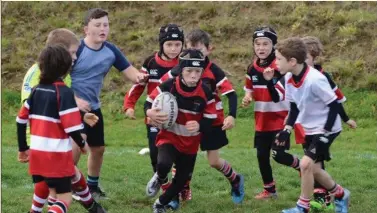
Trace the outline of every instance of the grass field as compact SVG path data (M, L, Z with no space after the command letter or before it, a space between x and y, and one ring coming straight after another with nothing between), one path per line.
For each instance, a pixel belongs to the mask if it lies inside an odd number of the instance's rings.
M253 196L263 188L257 164L256 153L252 148L253 134L253 127L252 108L239 110L236 128L227 133L231 142L229 146L221 150L221 155L230 162L238 172L244 174L246 183L246 195L244 203L238 206L233 204L230 197L230 188L228 182L215 170L208 166L204 153L199 153L192 183L193 193L193 200L183 205L179 212L198 213L233 212L262 213L279 212L283 209L294 205L299 194L300 181L297 172L273 162L273 169L279 194L279 200L261 202L254 200ZM154 200L145 197L145 186L152 174L148 156L140 156L136 153L147 144L145 127L143 123L141 100L137 107L137 120L125 120L123 115L118 112L123 97L116 93L109 93L103 97L104 106L106 141L107 145L100 183L111 199L101 202L107 208L109 213L142 212L151 212L151 206ZM357 130L351 130L346 127L344 131L332 147L333 160L327 166L329 173L341 184L350 189L352 193L351 208L351 213L377 212L376 202L377 192L376 113L377 98L374 93L358 91L344 90L348 98L346 108L350 115L357 120L359 126ZM27 173L27 165L16 162L17 150L17 145L15 129L15 118L18 108L19 95L16 91L2 90L2 213L14 213L25 212L30 208L33 189L31 179ZM71 212L86 212L75 202L71 207ZM302 157L302 149L298 146L294 145L291 152ZM82 157L80 167L86 174L86 158ZM238 95L243 93L239 90Z

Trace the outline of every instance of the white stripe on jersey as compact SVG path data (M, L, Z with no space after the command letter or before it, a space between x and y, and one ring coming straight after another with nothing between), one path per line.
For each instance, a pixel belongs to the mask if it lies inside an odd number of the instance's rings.
M216 110L222 110L223 108L221 100L220 102L217 102L216 105Z
M49 121L55 123L61 123L60 119L57 119L50 117L40 115L30 114L29 117L29 119L36 119L40 120Z
M212 99L208 101L207 104L208 105L216 101L213 99Z
M203 116L203 117L212 119L216 119L217 118L217 114L208 114L204 113Z
M153 101L148 95L146 101L149 101L147 102L153 103Z
M219 87L226 79L227 81L227 77L225 77L215 85L217 86L215 87Z
M232 90L230 90L224 93L222 93L223 96L227 94L235 91L233 88Z
M250 76L246 74L245 77L250 80L251 80L251 77Z
M29 105L26 100L24 103L24 105L28 110L30 107Z
M200 134L200 132L190 133L185 126L186 125L183 125L175 123L173 126L167 129L166 130L175 134L179 136L183 136L188 137L196 136Z
M245 85L243 89L245 90L243 91L249 92L253 92L253 90L251 89L246 88L246 87Z
M255 101L254 110L254 111L259 112L274 112L289 111L290 106L288 102L277 102L279 103L269 102Z
M30 149L48 152L67 152L72 150L72 144L69 138L63 139L56 139L39 136L33 135L31 135L30 140L31 141L30 145Z
M84 125L82 124L80 124L78 125L64 129L64 130L67 134L71 132L79 130L84 129Z
M148 82L160 83L160 80L158 79L148 79Z
M199 112L189 111L191 110L180 109L179 107L179 111L185 113L192 114L196 115L200 113Z
M22 124L27 124L28 123L28 119L22 119L17 116L16 121L17 123Z
M74 112L79 111L79 108L77 107L73 108L72 108L62 111L60 111L59 114L60 116L70 113Z

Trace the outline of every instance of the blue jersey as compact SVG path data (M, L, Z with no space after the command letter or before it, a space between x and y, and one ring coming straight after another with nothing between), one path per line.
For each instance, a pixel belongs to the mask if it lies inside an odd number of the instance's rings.
M82 39L77 54L77 58L71 72L72 86L71 86L76 96L85 100L89 102L92 110L100 109L100 99L99 101L100 92L103 86L103 82L104 78L109 71L112 66L113 66L120 71L127 69L130 65L127 59L121 51L113 44L109 42L104 42L101 48L97 50L92 49L87 46Z

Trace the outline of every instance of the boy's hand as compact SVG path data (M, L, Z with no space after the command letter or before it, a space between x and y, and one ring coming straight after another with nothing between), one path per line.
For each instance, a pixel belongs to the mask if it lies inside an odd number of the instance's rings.
M357 124L354 120L350 119L346 122L350 128L355 129L357 128Z
M137 74L136 77L136 83L143 83L147 81L149 76L148 74L142 73L141 72Z
M92 110L91 109L89 102L87 102L87 101L76 96L75 95L75 100L77 105L80 110L84 112L88 112Z
M242 100L241 107L248 107L252 101L253 100L251 95L246 94Z
M99 119L98 116L94 115L96 114L90 113L85 113L83 119L85 123L92 127L97 123Z
M87 142L86 141L84 147L80 148L82 154L87 154L89 151L89 147Z
M187 130L191 133L194 133L199 131L200 126L198 122L196 121L188 121L185 126Z
M23 152L18 152L18 161L22 163L27 163L29 160L29 150L27 150Z
M153 109L148 109L146 113L147 117L149 117L151 119L151 123L155 124L156 125L160 125L167 121L168 119L168 115L166 113L162 112L161 113L161 109L155 108Z
M135 110L131 108L128 108L125 113L126 117L132 119L130 120L135 120L136 118L135 114Z
M274 69L273 69L269 67L265 69L264 70L263 75L264 79L268 81L272 80L272 79L274 76L274 71L275 73Z
M227 130L232 129L235 125L235 120L233 116L227 116L224 120L222 128L222 130Z

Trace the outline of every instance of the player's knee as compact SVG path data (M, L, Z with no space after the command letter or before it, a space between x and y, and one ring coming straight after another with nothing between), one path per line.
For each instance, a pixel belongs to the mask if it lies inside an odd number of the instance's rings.
M308 172L312 170L313 166L313 161L308 157L304 156L300 162L300 168L302 172Z
M157 162L157 163L156 167L159 174L163 174L164 175L169 173L171 168L171 164L170 164L166 162Z
M104 146L100 146L98 147L90 147L90 153L95 156L101 157L103 156L105 151L105 147Z
M259 161L268 160L270 156L269 149L268 151L266 150L259 150L258 148L257 153L257 157Z

